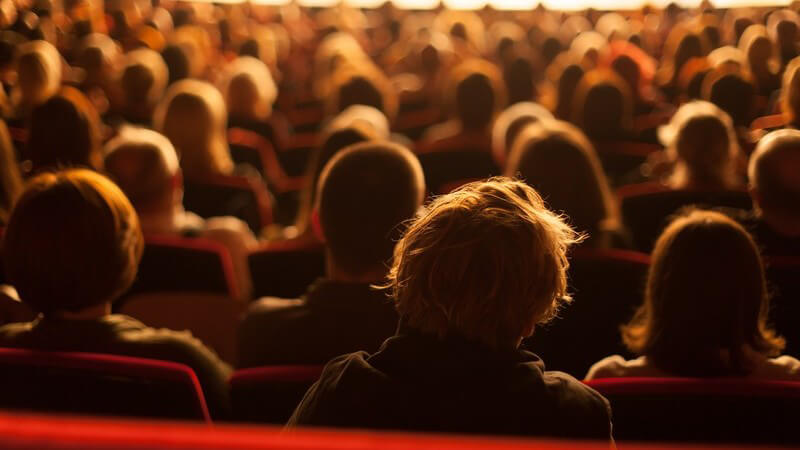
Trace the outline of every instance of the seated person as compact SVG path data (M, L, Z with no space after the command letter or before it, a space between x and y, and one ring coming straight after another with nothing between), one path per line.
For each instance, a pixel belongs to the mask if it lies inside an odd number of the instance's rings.
M538 123L529 125L521 131L511 152L505 174L510 177L517 176L536 189L546 200L548 208L567 215L571 225L581 232L588 233L588 238L580 245L594 248L629 247L630 242L622 224L617 199L613 196L609 183L593 146L579 129L566 122L554 120L544 120Z
M750 194L756 211L744 219L743 223L755 237L765 256L779 256L783 255L800 256L800 175L800 131L792 129L773 131L761 139L749 163Z
M3 257L8 280L17 290L23 303L41 315L32 322L8 324L0 328L0 346L56 351L75 351L113 354L165 360L186 364L194 370L204 391L212 416L223 417L229 412L227 379L232 369L189 333L150 328L135 319L122 315L111 314L111 303L128 289L135 278L143 247L143 239L135 211L122 192L108 178L84 169L73 169L57 173L44 173L31 179L13 211L5 233Z
M397 326L397 314L392 303L382 291L376 290L371 286L384 280L401 223L413 217L422 203L425 191L422 170L416 158L404 147L383 141L361 143L349 147L336 154L325 167L321 175L315 212L326 249L327 277L311 285L303 298L294 300L270 298L260 300L251 306L239 329L239 363L242 368L272 364L323 364L335 356L358 350L376 351L383 341L395 333Z
M622 340L631 351L642 356L628 361L617 355L604 358L589 369L586 379L613 377L661 377L676 376L691 377L748 376L769 379L800 380L800 361L790 356L777 356L786 344L767 324L769 304L763 265L756 244L744 228L722 214L708 211L696 211L673 221L658 239L654 250L643 303L628 324L622 327Z
M423 145L418 151L423 152L458 150L475 150L490 153L492 149L491 128L494 117L504 108L506 95L499 70L492 64L484 60L470 59L452 69L444 97L444 105L453 117L447 121L430 127L422 137ZM469 147L463 144L469 142Z
M356 352L333 359L294 412L288 426L299 425L399 429L438 432L515 434L575 438L610 439L611 428L609 404L602 396L565 373L545 371L543 362L535 355L519 347L523 339L554 316L562 304L570 301L566 293L567 248L579 238L559 217L545 208L542 198L528 185L502 177L470 184L434 200L423 215L410 224L403 238L398 242L386 286L392 292L401 322L396 335L387 339L377 353Z
M120 187L136 208L144 235L155 235L163 234L207 238L219 242L229 250L240 290L244 298L249 298L252 286L247 259L248 252L257 246L257 241L246 224L235 217L216 217L205 219L185 210L182 203L183 195L182 174L174 147L163 135L149 129L128 127L123 129L120 135L107 144L105 163L107 173Z

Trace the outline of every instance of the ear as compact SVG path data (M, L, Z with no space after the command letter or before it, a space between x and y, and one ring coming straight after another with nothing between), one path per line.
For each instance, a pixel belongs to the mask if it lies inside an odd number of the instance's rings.
M310 224L312 228L313 233L320 241L324 243L326 242L323 228L320 221L319 210L316 208L312 210L310 220Z

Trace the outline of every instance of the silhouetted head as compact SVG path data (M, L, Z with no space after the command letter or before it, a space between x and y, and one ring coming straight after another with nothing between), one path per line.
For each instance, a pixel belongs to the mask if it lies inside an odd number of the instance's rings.
M785 129L772 132L763 137L759 142L749 161L748 173L750 184L750 189L757 209L787 230L793 227L800 235L800 176L800 131L792 129Z
M696 211L672 221L657 240L652 256L644 302L630 323L622 328L624 342L631 351L647 356L656 367L676 376L697 376L744 375L753 370L754 354L776 356L785 344L766 324L769 305L763 265L758 249L752 238L739 224L719 213L707 211Z
M327 163L320 176L317 205L321 227L332 262L338 270L354 278L378 274L372 281L380 281L390 265L395 243L402 233L402 224L413 217L422 204L425 192L425 183L421 167L416 157L407 148L384 141L376 141L351 145L339 152Z
M50 315L66 312L76 312L114 300L127 290L134 280L143 248L143 239L135 211L123 193L110 180L92 171L80 169L72 169L62 172L41 174L29 180L13 211L5 232L3 257L8 280L13 283L23 302L35 311Z

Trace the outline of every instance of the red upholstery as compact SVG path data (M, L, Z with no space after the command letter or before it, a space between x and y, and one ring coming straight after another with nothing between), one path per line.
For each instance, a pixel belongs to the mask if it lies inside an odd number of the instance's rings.
M260 160L260 167L263 174L277 191L282 192L301 189L305 180L301 177L292 177L288 176L282 167L274 149L271 143L262 136L253 131L241 128L233 128L228 130L228 140L231 145L236 145L251 149L257 153Z
M202 238L190 238L168 235L146 235L145 240L145 250L137 279L130 293L161 291L187 291L198 290L226 294L235 299L240 298L241 293L234 270L230 253L223 245L216 241ZM197 255L208 256L213 260L210 264L201 264L204 260L197 259ZM180 257L191 259L197 264L177 263ZM224 284L225 289L223 292L218 285L217 278Z
M173 362L115 355L74 352L53 352L22 349L0 348L0 407L11 408L70 411L74 412L129 415L143 415L192 418L210 423L210 417L199 381L192 369L185 365Z
M800 444L800 435L796 430L796 420L800 415L800 382L773 381L743 378L617 378L592 380L585 383L607 397L612 405L615 437L619 440L635 440L724 442L796 445Z
M386 433L369 431L343 431L302 429L288 434L280 428L219 425L212 427L202 427L179 423L66 417L0 412L0 448L37 449L127 450L133 448L145 448L157 450L211 449L266 450L288 449L303 450L403 450L521 450L526 449L549 450L609 450L609 443L562 440L474 437L447 435ZM669 450L676 446L619 443L620 450ZM684 450L707 450L708 446L685 444L679 447ZM725 446L732 450L744 450L753 447Z
M235 417L240 420L249 422L272 423L276 424L285 423L310 386L317 380L324 366L266 366L255 368L237 370L230 379L231 393Z
M217 175L208 180L213 184L251 191L255 198L257 204L259 216L262 228L272 223L272 208L271 201L265 186L254 179L247 177L231 175Z

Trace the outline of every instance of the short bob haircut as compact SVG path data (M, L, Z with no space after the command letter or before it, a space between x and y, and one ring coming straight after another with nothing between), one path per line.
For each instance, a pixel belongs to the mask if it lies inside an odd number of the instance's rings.
M374 141L352 145L337 153L324 168L320 177L317 209L327 248L336 266L346 273L356 276L387 268L391 260L395 243L400 237L403 222L414 217L425 197L425 184L422 169L416 156L403 146L385 141Z
M192 79L185 79L177 82L170 86L165 97L159 104L154 114L154 128L169 138L178 153L185 176L190 179L202 179L208 176L230 174L234 167L227 141L227 109L223 98L219 90L209 83Z
M20 45L18 52L17 66L19 82L12 95L12 100L19 109L19 113L27 113L32 108L42 103L58 92L61 83L62 73L62 66L60 54L56 48L48 42L43 40L35 40Z
M143 239L136 213L128 200L118 187L101 175L85 169L71 169L56 173L43 173L31 179L14 208L5 233L3 258L8 279L17 289L23 302L36 311L46 314L62 312L75 312L116 299L129 288L135 278L143 247Z
M229 115L240 119L261 121L269 118L272 113L273 104L277 98L278 90L271 73L266 65L260 60L250 56L242 56L233 61L227 69L221 88L227 104Z
M545 208L543 200L535 190L522 182L498 176L485 181L470 183L449 194L436 198L422 215L412 223L396 246L393 263L385 287L391 290L401 317L409 326L441 337L455 335L496 348L515 346L538 324L545 323L555 315L559 307L570 300L566 292L567 248L581 239L561 218Z
M673 221L657 240L652 257L644 300L631 322L622 327L623 341L632 352L647 356L656 367L669 373L681 376L713 376L749 373L748 353L756 352L768 356L775 356L783 349L784 343L766 323L769 305L763 264L756 244L743 227L720 213L708 211L694 211Z

